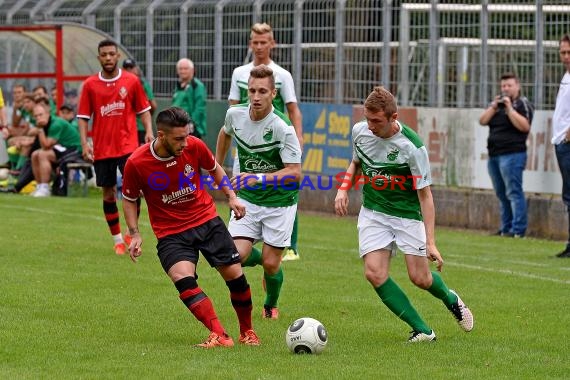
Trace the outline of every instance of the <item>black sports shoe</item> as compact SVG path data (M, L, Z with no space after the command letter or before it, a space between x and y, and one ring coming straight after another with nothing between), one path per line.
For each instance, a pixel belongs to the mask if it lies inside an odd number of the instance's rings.
M565 250L557 254L556 255L557 258L570 258L570 247L566 247Z

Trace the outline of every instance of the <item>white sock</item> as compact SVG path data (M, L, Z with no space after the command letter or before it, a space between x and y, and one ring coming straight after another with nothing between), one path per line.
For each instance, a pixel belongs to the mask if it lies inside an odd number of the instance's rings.
M113 234L113 239L115 244L124 243L123 238L121 233L118 234L114 235Z

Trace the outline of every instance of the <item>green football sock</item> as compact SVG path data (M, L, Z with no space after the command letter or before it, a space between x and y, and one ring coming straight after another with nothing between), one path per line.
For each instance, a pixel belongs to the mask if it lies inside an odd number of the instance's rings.
M290 247L294 249L295 251L297 250L298 230L298 216L296 213L295 218L292 232L291 237Z
M272 307L276 307L280 293L284 278L282 268L279 268L278 272L273 275L269 275L264 272L264 277L266 285L266 296L264 304L266 306Z
M21 170L24 166L28 160L28 157L26 156L19 156L18 161L16 165L16 170Z
M427 325L412 305L403 290L389 277L386 282L375 289L376 292L386 306L398 317L412 327L413 331L418 331L427 334L431 334L432 330Z
M262 252L258 248L252 247L251 253L250 254L247 258L245 262L242 263L242 267L253 267L257 265L261 265L262 263Z
M457 296L451 292L450 292L448 288L439 274L439 273L432 271L432 275L433 281L431 286L427 290L435 297L443 301L444 304L449 308L452 304L457 302Z

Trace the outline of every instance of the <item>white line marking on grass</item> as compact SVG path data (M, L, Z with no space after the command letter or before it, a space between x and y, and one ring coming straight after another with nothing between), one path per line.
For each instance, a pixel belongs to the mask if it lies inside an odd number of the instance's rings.
M530 273L520 272L508 269L503 269L489 268L476 265L464 264L447 260L446 259L445 265L455 266L460 267L477 270L495 273L499 273L533 279L552 282L557 283L566 284L570 284L570 280L565 280L549 277L532 274ZM330 249L322 246L308 245L302 245L305 247L312 249L326 250ZM358 251L350 249L344 249L339 251L358 255ZM465 259L464 257L456 255L446 255L448 256ZM492 260L484 257L485 261L491 262ZM567 270L570 268L559 268L562 269Z
M509 263L518 265L531 266L556 270L569 271L570 267L554 267L550 264L540 263L523 260L514 260L502 259L494 257L486 257L478 256L475 258L479 261L494 262ZM445 254L445 258L449 257L465 259L466 256L457 255L453 254Z
M21 210L27 211L35 213L41 213L51 215L60 215L72 218L77 218L93 220L101 221L104 220L104 216L96 216L91 214L81 213L67 213L59 211L55 211L37 208L7 205L0 205L0 208L5 208ZM146 227L150 227L150 224L145 222L139 221L139 225L141 225Z
M455 266L484 271L496 273L500 273L522 277L535 279L547 281L564 284L570 284L570 280L564 280L548 277L536 275L528 273L512 271L513 270L505 269L487 268L475 265L464 264L446 261L446 264L453 266Z
M98 220L102 219L93 215L81 213L70 214L59 211L46 210L44 209L29 207L2 205L1 208L16 209L36 213L41 213L51 215L59 215L75 217L77 218Z

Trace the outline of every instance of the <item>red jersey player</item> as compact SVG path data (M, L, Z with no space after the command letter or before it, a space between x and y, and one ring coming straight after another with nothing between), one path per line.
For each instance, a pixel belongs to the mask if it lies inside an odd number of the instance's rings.
M118 68L117 64L120 57L116 43L111 40L102 40L98 46L98 57L102 70L98 73L91 76L83 83L77 116L84 159L94 163L97 185L103 188L103 208L106 220L114 240L114 249L116 254L121 255L126 252L126 246L123 240L119 220L119 215L116 199L117 167L122 174L126 160L129 156L138 146L136 116L140 115L146 133L145 140L149 143L153 138L150 112L151 107L138 77ZM88 120L92 120L92 135L93 147L87 143ZM125 236L128 242L131 237Z
M240 332L239 342L246 345L260 345L259 339L252 328L252 304L250 288L241 267L239 253L224 223L218 215L212 197L202 188L200 174L202 169L207 170L218 186L227 175L203 141L190 135L190 116L179 107L172 107L159 112L156 121L158 134L155 140L138 148L127 161L123 179L123 209L132 240L129 250L131 259L136 262L141 253L142 238L138 228L138 215L136 201L142 192L147 203L150 222L158 241L157 248L161 264L179 292L181 299L193 315L211 331L208 340L196 346L206 348L218 346L232 347L234 343L221 324L210 300L197 284L195 273L199 250L211 266L219 271L229 289L231 302L238 317ZM230 207L238 220L245 215L245 209L229 186L219 186L228 199Z

